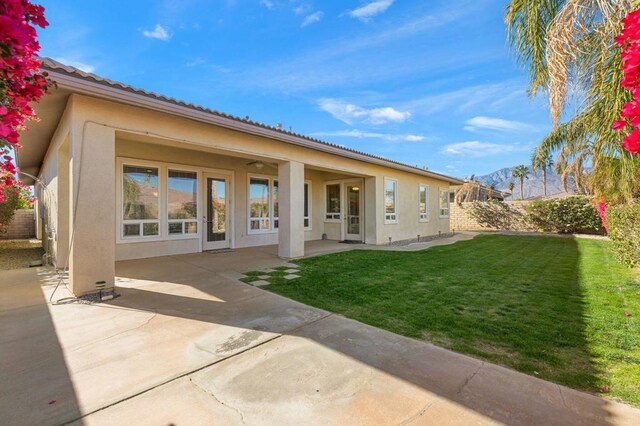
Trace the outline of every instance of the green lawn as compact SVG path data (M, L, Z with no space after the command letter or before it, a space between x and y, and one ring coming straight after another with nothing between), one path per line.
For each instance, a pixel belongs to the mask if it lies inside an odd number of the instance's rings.
M426 341L578 389L597 393L603 385L609 386L609 395L640 407L640 283L632 271L616 264L605 241L554 237L482 235L471 240L418 252L396 252L359 250L300 260L301 278L287 282L277 270L266 289L316 307L322 308L399 334Z

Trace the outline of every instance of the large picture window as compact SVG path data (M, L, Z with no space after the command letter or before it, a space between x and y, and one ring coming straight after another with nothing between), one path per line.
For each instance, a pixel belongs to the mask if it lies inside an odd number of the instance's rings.
M168 222L168 234L173 235L196 234L198 225L197 220L198 209L197 208L197 172L182 171L169 169L168 172L167 214Z
M249 233L274 232L279 229L279 187L278 180L268 177L249 177ZM304 228L310 231L311 227L309 188L309 182L304 182Z
M197 171L185 167L157 162L146 162L130 159L118 160L118 178L120 182L117 192L120 205L118 214L120 219L118 226L117 243L167 239L198 238L200 230L199 221L199 176Z
M424 185L419 185L419 221L424 222L428 221L429 217L429 195L428 186Z
M339 221L341 218L341 184L338 183L334 184L326 184L326 214L325 219L329 221Z
M384 179L384 190L385 212L385 223L398 223L397 214L397 181L392 179Z
M130 165L123 165L122 174L122 237L126 238L159 236L159 169L155 167L150 167Z
M266 178L261 178L251 177L249 181L249 228L250 232L263 232L271 230L270 186L270 179Z
M450 191L446 189L441 189L440 192L439 201L439 205L440 217L444 218L449 216L450 208L450 197L449 195Z

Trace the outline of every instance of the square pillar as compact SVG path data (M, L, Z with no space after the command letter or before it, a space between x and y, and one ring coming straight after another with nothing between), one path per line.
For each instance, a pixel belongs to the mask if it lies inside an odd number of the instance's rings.
M96 292L96 285L101 282L106 283L106 289L112 289L115 281L115 222L116 218L115 133L114 129L94 123L78 123L75 127L70 149L71 153L71 168L70 215L71 247L69 259L70 289L74 295L79 296Z
M299 162L293 162L279 163L278 170L278 184L279 234L278 255L283 258L296 258L304 256L304 164Z
M377 239L382 235L381 228L383 222L382 217L384 213L384 204L382 198L382 179L379 177L366 177L364 180L364 187L365 207L364 211L365 217L365 243L375 245L382 243Z

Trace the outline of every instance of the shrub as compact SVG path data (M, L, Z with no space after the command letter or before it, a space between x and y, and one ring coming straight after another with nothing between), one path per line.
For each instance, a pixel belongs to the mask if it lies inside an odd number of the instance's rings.
M33 204L34 198L30 198L27 188L15 180L11 186L0 187L0 189L3 193L4 201L0 202L0 236L5 234L8 230L9 225L13 219L16 209L32 208Z
M606 216L609 229L609 233L612 243L612 249L615 256L620 262L631 267L636 266L640 266L640 203L611 207L606 212Z
M486 202L474 201L470 208L469 213L480 225L487 228L503 230L520 230L528 228L524 214L519 210L510 206L509 204L495 200L491 200Z
M596 234L601 235L605 233L602 223L595 206L590 199L583 197L570 197L566 198L535 201L529 204L526 208L528 221L535 228L541 231L548 232L571 233Z

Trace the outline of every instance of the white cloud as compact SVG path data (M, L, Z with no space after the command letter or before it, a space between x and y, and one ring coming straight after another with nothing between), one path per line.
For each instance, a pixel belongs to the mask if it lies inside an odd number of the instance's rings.
M395 0L376 0L365 5L361 7L348 12L347 14L352 17L359 19L364 22L368 21L372 17L381 13L385 11L393 4Z
M61 57L56 57L55 60L64 64L67 65L74 67L80 70L88 73L92 73L95 72L95 66L87 64L86 63Z
M410 142L420 142L428 140L424 136L412 134L392 134L362 131L355 129L347 130L331 132L322 132L312 133L311 136L320 137L346 137L362 139L380 139L393 142L403 141Z
M272 9L274 8L274 4L272 1L268 0L261 0L260 3L260 4L268 9Z
M467 142L462 142L445 145L440 152L444 154L453 155L459 155L471 157L483 157L507 153L524 151L528 151L530 147L516 144L509 145L486 142L474 141L465 141Z
M323 11L318 11L314 13L306 16L301 25L303 27L305 27L312 24L320 21L324 15Z
M323 98L318 101L320 108L329 113L335 118L351 125L355 118L374 125L383 124L389 122L404 122L411 116L410 112L399 111L391 107L375 108L367 109L335 99L327 98Z
M156 24L153 30L144 30L142 34L146 37L166 41L168 41L172 36L168 29L164 27L159 24Z
M517 131L534 130L534 127L522 122L501 119L482 116L478 116L467 120L464 130L471 131L475 131L483 129L502 131Z
M296 15L300 15L305 14L309 11L311 10L311 6L308 4L301 4L293 9L293 11Z

